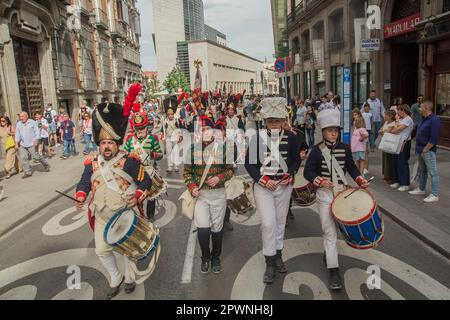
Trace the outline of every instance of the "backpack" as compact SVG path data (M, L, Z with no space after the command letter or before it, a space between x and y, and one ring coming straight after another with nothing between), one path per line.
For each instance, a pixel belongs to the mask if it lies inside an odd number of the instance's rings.
M51 124L53 121L51 113L51 111L45 111L44 116L45 120L49 123L47 124Z

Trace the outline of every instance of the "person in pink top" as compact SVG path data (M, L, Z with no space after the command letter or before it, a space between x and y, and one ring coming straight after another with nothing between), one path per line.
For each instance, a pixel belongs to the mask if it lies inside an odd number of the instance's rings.
M357 117L354 122L355 128L352 135L351 142L351 149L353 157L356 162L358 169L362 172L364 171L366 158L367 144L367 140L369 136L368 132L367 132L364 119L361 117Z

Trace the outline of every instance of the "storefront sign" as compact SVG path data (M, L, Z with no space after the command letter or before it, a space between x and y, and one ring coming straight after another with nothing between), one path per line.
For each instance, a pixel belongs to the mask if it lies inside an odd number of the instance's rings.
M343 70L343 106L342 104L343 112L342 118L343 124L343 142L346 144L350 144L351 132L351 68L345 67Z
M402 35L416 30L416 26L420 21L420 13L416 14L408 17L394 22L389 24L385 25L384 30L384 37L385 39L394 37Z
M367 52L380 51L380 39L362 39L361 42L361 51L363 52Z

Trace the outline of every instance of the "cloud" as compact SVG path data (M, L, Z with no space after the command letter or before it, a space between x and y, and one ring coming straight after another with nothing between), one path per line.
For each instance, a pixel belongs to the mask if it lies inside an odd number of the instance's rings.
M270 0L203 0L205 15L205 23L213 27L226 34L229 47L263 61L266 56L268 60L273 60L274 46ZM140 0L136 2L141 15L142 32L141 43L141 61L144 70L156 70L156 57L154 53L152 35L154 31L153 22L152 0Z

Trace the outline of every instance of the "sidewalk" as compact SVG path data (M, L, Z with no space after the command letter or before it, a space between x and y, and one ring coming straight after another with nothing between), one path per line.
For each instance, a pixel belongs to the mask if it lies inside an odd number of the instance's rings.
M77 144L79 155L74 157L70 156L67 160L63 160L59 157L62 153L62 146L55 149L56 155L48 161L51 167L50 173L44 172L42 165L31 162L33 170L33 176L27 179L22 179L22 174L12 176L10 179L4 179L4 171L0 176L1 178L0 185L4 187L5 193L4 198L0 203L0 237L14 228L55 200L60 197L55 191L68 192L78 181L83 170L83 163L82 144ZM4 159L0 159L0 168L3 168Z
M382 180L382 168L381 164L382 158L381 151L377 150L369 155L370 162L369 169L371 175L375 176L374 180L371 184L371 190L381 211L434 249L450 259L450 151L438 149L437 153L438 169L440 180L440 201L436 203L427 204L423 202L424 196L412 196L405 192L401 192L392 188ZM412 172L417 159L415 152L415 145L411 149L410 169ZM427 188L427 196L431 191L431 180L429 177ZM416 184L410 187L416 187Z

